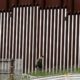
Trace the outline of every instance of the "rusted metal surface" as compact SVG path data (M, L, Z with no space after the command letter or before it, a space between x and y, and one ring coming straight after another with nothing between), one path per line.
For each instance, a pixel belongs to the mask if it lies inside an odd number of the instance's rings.
M12 7L12 5L36 5L36 4L44 8L44 7L49 7L49 6L63 6L66 5L67 8L68 8L68 10L70 12L70 11L74 10L74 11L79 11L80 10L80 5L79 4L80 4L80 0L0 0L0 9L7 9ZM73 1L74 1L74 2ZM74 3L74 4L73 4Z
M19 4L22 5L30 5L31 4L32 5L33 4L33 0L19 0Z
M46 0L46 6L60 6L61 5L61 1L59 0Z
M76 11L80 11L80 0L76 0L75 3L75 9Z
M9 7L10 9L13 5L17 5L17 0L9 0Z
M0 9L6 9L7 7L7 0L0 0Z
M40 7L44 7L45 3L45 1L43 0L36 0L35 2L35 6L36 4L42 6Z

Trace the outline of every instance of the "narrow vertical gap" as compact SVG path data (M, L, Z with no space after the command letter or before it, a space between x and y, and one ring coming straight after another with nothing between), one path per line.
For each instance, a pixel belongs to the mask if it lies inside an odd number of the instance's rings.
M57 44L57 28L56 26L55 28L55 56L54 63L56 71L57 73L57 68L56 64L57 66L56 62L57 60L56 59L57 53L56 55L57 50L56 52ZM58 9L56 7L56 14L55 25L57 26L57 21L58 13Z
M72 34L71 36L72 30L71 31L72 27L72 14L70 14L70 30L69 34L70 32L69 40L70 38L69 49L70 47L69 52L69 60L70 58L69 63L69 67L71 72L72 72L71 65L71 40Z
M11 52L10 56L10 60L12 57L12 46L13 34L13 19L14 13L12 14L11 23L11 37L10 44L11 48L10 46L10 54ZM14 9L13 8L13 10L14 10Z
M74 29L73 33L74 31L73 36L74 34L73 41L73 61L74 59L73 63L74 67L75 65L75 59L74 61L75 57L75 22L76 16L74 14Z
M18 38L17 42L18 40L17 45L17 52L16 56L17 54L17 60L19 56L18 57L19 49L18 51L19 45L19 32L20 26L19 28L20 24L20 20L19 22L20 18L20 7L16 10L18 10L18 33L17 34Z
M36 31L37 33L36 28L37 16L37 7L35 7L35 11L33 12L35 12L34 16L35 14L35 18L34 21L35 19L34 24L34 58L33 67L34 69L32 70L35 70L35 66L36 62L35 57L36 59Z
M39 32L39 27L38 28L38 42L37 46L38 50L37 53L40 53L39 52L39 34L40 30ZM38 17L39 15L38 22L38 26L40 25L40 9L39 7L39 12ZM37 54L37 60L39 56L39 55L40 54Z
M7 21L7 12L4 12L5 16L5 20L4 27L5 28L4 31L5 31L4 36L4 59L7 57L5 56L6 54L6 31L7 27L6 29L7 25L6 27Z
M45 20L45 33L44 37L45 35L44 39L45 37L44 48L45 48L44 53L44 71L46 68L45 69L46 63L46 35L47 31L46 33L47 27L46 28L47 24L47 8L45 11L45 17L46 15Z
M63 63L64 59L64 23L65 11L64 13L65 10L63 8L63 14L62 27L62 69L63 71L63 67L64 61Z
M47 65L48 63L47 67L49 68L49 57L50 55L49 50L50 44L49 46L50 38L50 10L49 8L49 13L48 14L49 18L48 25L48 56L47 60L48 58L48 62Z
M77 28L77 53L76 57L77 61L76 59L76 66L78 70L78 58L79 54L78 56L79 52L78 53L79 49L78 51L79 47L79 14L77 14L78 16Z
M51 50L52 51L51 54L51 68L53 68L53 41L54 29L54 9L52 9L52 32L51 30L52 34L52 37L51 35L52 39Z
M8 15L9 20L8 21L8 42L7 53L9 53L9 38L10 30L9 26L11 25L9 25L10 21L10 17ZM9 58L9 55L7 55L7 58Z
M60 33L61 33L60 28L61 30L61 10L60 8L59 18L59 47L58 51L59 49L58 53L60 52L60 38L61 34ZM58 58L58 62L60 61L60 54L58 54ZM59 70L60 63L58 63L58 67Z
M17 14L16 16L17 12L17 11L15 7L15 15L14 26L14 60L15 58L15 49L16 37L16 23L17 19L16 21Z
M65 68L67 71L67 49L68 45L67 47L68 42L67 44L68 40L68 26L67 28L68 24L68 14L66 14L66 58L65 62L66 60Z
M24 70L24 73L26 73L26 58L25 60L26 56L25 58L26 54L25 50L26 48L26 36L27 38L26 31L27 27L26 26L26 19L27 21L26 17L25 17L24 21L25 19L24 24L24 53L23 64L24 68L23 66ZM26 11L27 8L25 6L25 16L27 15L27 9Z
M2 11L2 15L1 26L1 50L0 59L2 59L2 53L3 41L3 20L4 18L3 13Z
M42 51L43 43L42 45L43 41L43 9L42 12L42 18L41 22L42 20L41 24L42 28L41 26L41 52L40 56L43 56Z

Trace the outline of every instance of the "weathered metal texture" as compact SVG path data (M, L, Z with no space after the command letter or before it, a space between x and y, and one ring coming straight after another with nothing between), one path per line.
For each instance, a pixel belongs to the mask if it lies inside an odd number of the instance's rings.
M54 6L55 7L55 6L64 6L65 5L68 9L69 13L71 10L74 9L74 11L80 11L80 5L79 4L80 4L80 0L0 0L0 9L8 9L12 7L12 5L35 5L38 4L40 6L44 8L44 7ZM75 1L73 2L73 1ZM74 3L74 4L73 4Z
M19 0L19 5L33 5L34 4L34 0Z
M46 3L45 2L44 0L35 0L35 6L36 4L39 5L40 7L44 7Z
M8 8L12 8L13 5L17 5L17 0L9 0L8 4L6 4L10 7Z
M80 11L80 0L75 0L75 9L76 11Z
M7 0L0 0L0 9L7 9Z
M69 12L71 11L72 7L72 1L70 0L64 0L64 4L67 8Z
M18 69L22 69L23 73L31 72L36 71L35 64L36 66L37 59L43 56L43 58L42 62L43 66L42 71L49 72L54 71L52 72L66 70L70 70L74 69L75 70L80 64L78 60L80 60L78 56L80 56L79 51L79 29L80 23L79 25L80 19L80 14L76 13L77 14L67 14L67 9L65 8L58 8L60 7L44 9L39 8L39 6L20 6L18 7L13 7L12 12L0 12L0 19L1 37L1 46L0 44L1 50L0 57L2 60L7 59L14 59L15 63L15 70ZM18 62L16 61L17 59L18 61ZM21 59L22 63L20 61ZM13 15L12 13L13 11ZM21 65L23 66L20 66Z
M51 6L55 6L53 7L57 6L61 6L61 0L45 0L45 5L46 7Z

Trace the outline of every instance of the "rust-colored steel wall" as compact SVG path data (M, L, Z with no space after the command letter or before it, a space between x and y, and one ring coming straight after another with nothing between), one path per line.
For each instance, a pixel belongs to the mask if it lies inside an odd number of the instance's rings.
M68 9L68 11L72 10L70 11L74 10L75 11L80 11L80 0L6 0L0 0L0 9L7 9L11 8L12 5L36 5L37 4L42 7L45 7L54 6L52 7L57 6L61 6L66 5ZM73 1L74 1L74 5L73 2Z
M71 0L64 0L64 6L65 4L68 10L68 11L72 11L71 10L72 5Z
M6 9L7 7L7 0L0 0L0 9Z
M80 11L80 0L76 0L75 3L75 9L76 11Z
M19 4L22 5L31 5L29 4L33 5L33 0L19 0Z
M9 8L13 7L11 6L13 5L17 5L17 0L10 0L12 1L9 0ZM7 5L8 5L8 4L7 3Z
M36 4L42 7L44 7L45 3L45 0L36 0L35 2L35 6Z
M60 6L61 4L61 0L46 0L46 6Z

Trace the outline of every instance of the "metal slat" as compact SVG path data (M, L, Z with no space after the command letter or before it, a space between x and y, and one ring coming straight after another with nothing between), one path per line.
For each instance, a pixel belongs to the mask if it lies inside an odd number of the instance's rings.
M12 11L8 12L8 33L7 44L8 44L7 47L7 52L8 56L7 54L7 59L9 59L9 35L10 31L9 33L10 30L9 26L10 28L10 23L9 25L10 21L10 17L12 17L12 12L10 12Z
M39 7L37 5L36 12L36 16L37 14L36 21L36 51L35 55L36 53L35 58L35 66L37 62L38 50L38 46L37 48L38 42L38 32L39 26L38 28L39 22ZM37 69L35 67L35 73Z
M7 14L7 18L6 25L6 43L5 47L6 45L5 55L5 59L8 59L8 34L9 30L8 32L9 24L8 25L9 20L9 12L5 13ZM9 65L5 64L5 69L6 71L8 67L9 70Z
M21 27L23 28L22 31L23 29L22 34L22 54L21 52L22 55L22 66L26 65L24 64L23 63L25 62L23 62L25 58L24 55L25 54L24 49L24 43L25 45L24 40L25 28L25 7L23 7L23 18L22 16L23 21L22 19L23 22ZM22 70L24 74L24 69L22 69ZM25 67L23 67L23 68L24 68Z
M78 23L77 25L78 19L78 15L74 15L76 16L75 23L75 52L74 65L75 70L77 66L76 63L76 62L77 58L76 60L77 48L77 31Z
M27 8L29 8L28 11L28 17L29 15L28 20L28 25L27 23L28 27L28 34L27 38L28 36L27 43L27 64L26 69L27 67L27 73L28 71L28 62L29 56L28 58L29 54L29 32L30 26L29 28L30 24L29 25L30 21L30 14L31 16L30 11L30 7Z
M70 68L71 66L71 71L72 73L73 61L73 36L74 26L74 22L73 24L74 20L74 16L72 14L71 17L72 15L72 20L71 25L72 23L71 28L72 26L71 30L72 28L71 33L71 61Z
M76 61L76 69L74 70L75 72L78 68L78 61L79 49L79 13L76 15L78 16L77 25L78 23L77 28L77 48Z
M45 47L44 42L45 44L45 12L47 11L43 10L43 41L42 45L43 43L42 47L43 45L42 52L42 56L44 56L45 52L44 54ZM42 63L43 65L43 69L42 69L44 72L44 58Z
M23 14L22 10L23 12L22 7L19 7L20 11L19 14L20 12L19 19L19 23L18 21L19 25L19 36L18 34L19 38L18 49L18 55L17 53L18 60L17 58L18 61L18 65L17 63L18 70L21 68L20 63L20 59L22 59L22 22L23 18ZM22 69L23 71L23 68Z
M50 35L49 48L49 72L51 72L51 58L52 46L51 48L52 40L52 16L53 12L52 14L52 9L50 9Z
M22 48L23 44L22 45L23 41L23 15L24 11L23 13L23 7L19 7L22 8L21 11L21 40L20 44L21 42L20 49L20 57L19 62L20 70L22 67L22 71L23 73L23 53L22 55L23 51L22 53L23 49L23 46ZM22 63L22 66L20 66L20 62L21 64ZM22 61L22 62L21 62L21 61Z
M53 13L54 18L53 22L54 20L53 28L54 26L53 31L54 29L53 33L54 31L53 36L53 73L55 69L55 37L56 33L55 35L56 23L56 9L54 9L54 15Z
M80 13L79 15L79 43L78 54L78 68L80 68Z
M28 47L28 43L27 45L28 37L28 23L29 25L28 20L29 16L28 18L29 13L28 15L29 11L28 13L29 9L29 7L27 7L26 10L27 11L26 18L26 41L25 45L26 43L25 54L25 73L27 73L27 69L26 69L28 64L27 62L27 58L28 52L27 54L28 49L27 51Z
M9 39L8 46L8 58L10 61L11 57L10 58L11 55L11 29L12 25L11 27L12 19L12 14L11 16L9 12L9 17L8 26L9 30L8 35L8 41ZM10 67L9 61L8 63L8 71Z
M4 59L8 58L7 57L6 52L6 42L7 44L6 39L7 35L6 37L7 30L6 32L7 27L6 23L7 25L7 12L5 12L6 16L5 17L5 32L4 43ZM6 64L4 64L4 70L6 70Z
M62 46L63 40L62 42L63 33L62 35L63 31L63 9L61 9L61 26L60 33L61 31L60 36L61 34L60 39L60 72L62 68Z
M42 10L40 10L40 19L39 30L39 57L40 59L41 51L41 32L42 26L41 28L42 20Z
M16 8L16 20L15 18L16 22L16 35L15 48L15 69L16 71L18 64L17 66L16 59L17 61L17 56L18 52L17 54L18 50L17 47L18 49L18 35L19 23L18 25L19 17L19 13L18 15L19 11L19 8Z
M4 39L4 58L6 58L6 28L7 24L6 26L7 22L7 12L4 11L5 15L5 32L4 36L5 34ZM4 64L4 66L5 66L5 65Z
M11 57L13 60L14 56L14 36L15 30L14 32L15 28L15 14L16 16L15 11L15 7L13 10L13 15L12 28L12 36L11 34L12 38L12 53L11 51L12 55Z
M8 50L7 52L8 48L7 50L8 44L8 30L9 26L8 22L9 18L9 13L7 11L6 15L7 13L7 18L6 29L6 46L5 44L6 48L5 53L5 57L7 60L8 52L7 54Z
M4 13L0 12L0 58L2 61L2 47L3 43L2 45L3 41L3 14ZM1 68L4 66L0 65Z
M64 57L63 61L64 59L63 64L63 71L65 71L65 66L66 68L65 64L66 66L66 32L67 30L66 29L67 25L66 27L67 21L66 19L64 22L64 55L63 59ZM64 13L65 13L64 17L66 18L67 16L66 12L67 14L67 9L64 9Z
M31 72L33 72L33 68L34 58L34 53L35 55L34 50L34 44L35 46L34 41L34 37L35 33L34 35L35 23L35 7L33 7L33 18L32 22L33 20L33 24L32 37L32 62L31 60L32 64Z
M2 43L3 39L2 41L3 34L1 33L3 33L3 29L2 25L3 17L2 12L0 12L0 60L2 57Z
M69 59L70 61L69 56L69 51L70 47L69 49L70 39L69 41L70 35L70 15L68 15L68 38L67 42L68 40L67 45L67 72L69 69Z
M12 20L10 16L10 21L9 26L10 30L9 28L9 58L10 60L11 52L11 26Z
M59 50L58 52L59 48L59 19L60 9L57 9L57 27L56 25L57 29L57 36L56 34L57 38L57 42L56 46L57 44L56 49L56 73L58 70L58 64L59 64L58 60Z
M28 73L30 73L30 61L31 57L30 59L31 53L31 27L32 15L32 7L30 7L30 16L29 29L29 52L28 61L29 59L28 64Z
M48 33L49 25L49 10L47 10L47 26L46 33L47 31L46 36L46 62L45 69L46 73L48 69L47 65L48 67L48 37L49 31Z
M4 45L5 47L4 43L5 33L5 18L6 14L7 13L3 12L3 27L2 25L3 29L3 37L2 50L2 61L4 58ZM2 64L2 69L5 67L3 63Z

